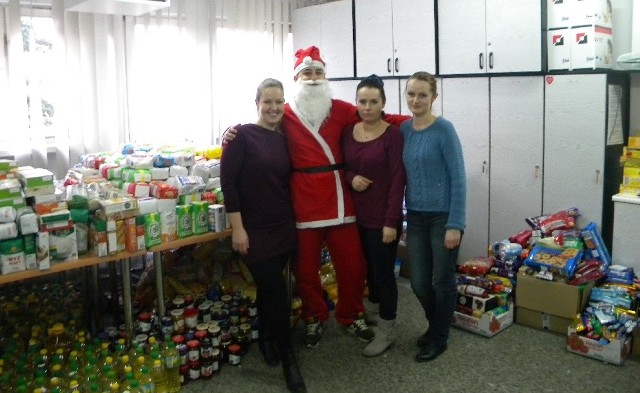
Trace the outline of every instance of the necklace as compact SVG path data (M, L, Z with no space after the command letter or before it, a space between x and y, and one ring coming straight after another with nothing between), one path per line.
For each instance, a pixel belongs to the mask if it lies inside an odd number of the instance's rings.
M367 128L364 122L358 123L354 128L354 138L358 141L367 141L375 139L382 135L386 129L388 125L385 121L380 121L374 125Z

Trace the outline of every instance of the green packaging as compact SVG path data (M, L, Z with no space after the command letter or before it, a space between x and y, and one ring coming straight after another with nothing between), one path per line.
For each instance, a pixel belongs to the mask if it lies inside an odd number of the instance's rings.
M151 212L144 215L143 216L145 235L144 233L145 243L145 247L152 247L158 245L162 243L161 231L160 220L160 214L157 212Z
M182 238L187 237L193 235L192 220L192 210L191 205L176 205L176 219L177 227L176 229L178 238Z
M209 203L206 201L196 201L191 203L191 207L193 232L195 235L207 233L209 231L208 216L208 209Z

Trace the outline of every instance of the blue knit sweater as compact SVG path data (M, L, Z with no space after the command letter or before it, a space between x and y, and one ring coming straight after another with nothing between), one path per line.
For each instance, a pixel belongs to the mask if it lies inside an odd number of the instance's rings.
M400 128L404 138L403 160L406 169L407 181L405 196L405 205L408 210L424 212L447 212L449 216L446 228L464 230L466 223L466 177L461 143L452 123L440 116L426 129L418 130L414 129L411 120L405 121Z

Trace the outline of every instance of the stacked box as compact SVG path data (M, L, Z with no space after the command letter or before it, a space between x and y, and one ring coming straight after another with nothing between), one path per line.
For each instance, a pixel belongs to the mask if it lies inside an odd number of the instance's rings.
M573 318L582 311L588 301L591 290L594 286L594 282L578 286L574 286L556 282L543 280L520 272L517 277L516 296L516 323L538 329L551 331L561 334L565 334Z
M630 136L628 139L628 144L623 149L623 153L620 159L623 169L623 176L619 191L621 194L640 195L640 136Z
M550 1L547 5L547 38L548 70L561 70L607 68L612 68L614 64L613 50L612 12L610 0L566 0L562 1Z

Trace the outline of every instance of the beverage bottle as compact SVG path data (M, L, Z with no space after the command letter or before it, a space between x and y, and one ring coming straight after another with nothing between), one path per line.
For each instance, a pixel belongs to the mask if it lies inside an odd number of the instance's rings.
M116 377L116 373L114 370L108 369L110 370L105 369L99 378L100 379L100 383L103 388L103 390L106 390L111 391L111 385L114 381L118 381L118 378Z
M48 336L46 342L46 346L52 355L59 348L63 349L65 356L70 352L72 346L73 340L72 336L66 331L64 325L61 323L55 323L48 331Z
M47 392L47 381L45 377L41 376L37 376L33 384L33 391L36 391Z
M145 356L138 356L135 361L135 363L133 367L134 372L134 376L139 380L143 368L147 368L148 370L148 365L147 360Z
M139 383L139 388L142 393L154 393L155 389L152 377L151 377L149 369L145 366L142 366L139 376L136 377Z
M140 389L138 380L132 379L127 387L123 388L122 393L142 393L142 391Z
M168 393L167 387L162 360L158 359L154 359L153 366L151 369L151 374L155 389L155 393Z
M66 377L66 373L63 369L61 364L55 363L51 368L49 383L50 388L58 387L63 388L67 385Z
M168 392L173 393L179 392L181 384L180 383L179 367L180 363L180 358L179 353L173 341L168 341L165 346L162 352L164 363L165 380L167 384L167 388Z

